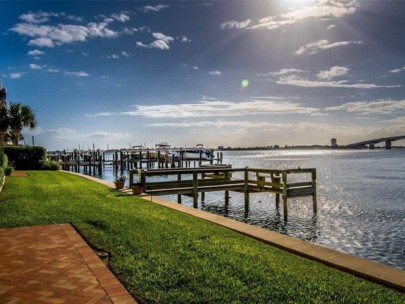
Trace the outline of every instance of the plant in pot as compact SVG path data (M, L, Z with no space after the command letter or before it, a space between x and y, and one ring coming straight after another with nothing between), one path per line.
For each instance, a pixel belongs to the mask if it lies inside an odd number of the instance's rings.
M134 181L130 186L132 190L133 194L134 195L138 195L143 193L144 188L144 184L138 180L134 180Z
M123 189L125 184L126 178L127 177L123 175L118 177L114 180L115 186L117 190L122 189Z

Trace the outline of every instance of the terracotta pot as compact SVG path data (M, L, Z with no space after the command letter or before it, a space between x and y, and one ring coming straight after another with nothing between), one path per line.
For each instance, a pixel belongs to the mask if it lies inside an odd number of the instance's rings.
M126 181L119 181L117 182L118 181L114 182L115 184L115 186L117 190L122 189L124 188L125 182Z
M131 187L133 194L134 195L138 195L143 193L143 186L140 184L133 184Z

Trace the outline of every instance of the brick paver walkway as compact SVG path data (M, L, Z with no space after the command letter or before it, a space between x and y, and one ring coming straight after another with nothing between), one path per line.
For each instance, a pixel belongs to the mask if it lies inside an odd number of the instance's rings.
M40 226L5 229L0 229L0 303L115 303L136 303L127 291L117 279L87 244L69 224Z

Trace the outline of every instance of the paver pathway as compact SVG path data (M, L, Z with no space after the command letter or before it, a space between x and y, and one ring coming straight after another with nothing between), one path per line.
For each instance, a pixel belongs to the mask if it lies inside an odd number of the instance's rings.
M136 303L128 292L71 225L67 224L26 227L18 228L0 229L0 303L121 303Z

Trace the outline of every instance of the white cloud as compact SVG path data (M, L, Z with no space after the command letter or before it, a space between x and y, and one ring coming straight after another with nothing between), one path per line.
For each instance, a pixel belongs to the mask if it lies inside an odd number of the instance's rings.
M119 55L115 54L111 55L106 57L109 59L118 59L121 57Z
M170 42L171 44L174 40L174 38L170 36L167 36L161 33L157 32L158 33L152 33L152 36L157 40L155 40L149 44L145 44L141 42L137 42L136 44L138 47L151 48L157 48L163 50L169 50L170 48Z
M353 44L357 44L358 45L364 43L361 41L343 41L331 43L330 44L328 40L321 40L311 43L299 48L295 53L295 55L302 55L306 53L309 53L310 55L315 54L322 50L326 50L332 48L341 46L345 46Z
M67 14L63 12L59 13L47 12L45 12L40 11L35 13L31 12L20 15L19 17L23 22L37 24L44 23L50 20L51 17L62 17L72 21L79 22L83 20L81 17L76 16Z
M130 56L127 52L123 51L122 50L121 55L125 57L129 57Z
M35 64L31 64L29 65L30 69L37 70L39 70L43 68L39 65Z
M273 81L279 84L310 88L321 87L348 88L362 89L383 88L394 88L403 87L400 85L381 85L365 83L349 83L347 80L331 81L331 79L337 77L346 75L350 69L343 67L335 66L326 71L321 71L317 74L317 78L325 81L313 80L306 78L304 78L300 75L296 75L299 73L308 72L303 70L295 69L282 69L278 71L274 72L270 72L265 74L259 74L256 76L263 77L270 77L266 80Z
M88 77L91 76L87 73L83 71L77 72L70 72L66 71L65 73L64 71L64 74L69 76L84 77Z
M346 103L339 106L325 108L326 111L342 111L359 113L360 115L377 114L397 114L401 112L405 113L405 100L378 100L370 102L364 101L359 101Z
M128 134L130 133L123 132L125 133L110 132L106 132L101 131L97 132L87 134L86 133L84 137L93 138L107 138L107 139L111 138L118 139L122 139L132 137Z
M59 71L59 69L51 68L50 68L46 70L49 72L54 73L60 72Z
M290 75L288 76L280 77L275 83L286 85L311 88L320 87L348 88L361 89L385 88L394 88L403 87L400 85L381 85L362 83L350 83L346 80L334 81L314 81L302 78L295 75Z
M222 75L222 72L221 72L217 70L213 71L211 71L210 70L209 75L219 76Z
M85 115L91 117L104 116L122 115L135 116L142 116L152 118L178 118L195 117L242 116L249 115L272 114L304 114L315 115L320 114L319 109L305 106L301 104L283 100L273 100L270 98L260 97L262 98L256 98L246 102L233 102L214 100L203 100L196 103L182 104L141 105L135 105L135 110L124 112L105 112Z
M31 56L36 56L46 54L42 51L38 50L32 50L28 52L28 55Z
M23 14L19 16L20 19L25 22L29 23L33 23L37 24L42 23L49 21L50 17L56 16L59 14L46 12L31 13L32 12L24 14Z
M392 73L400 73L400 72L405 70L405 67L400 68L389 71Z
M23 72L13 72L15 73L10 73L9 78L13 79L17 79L22 77L25 73Z
M120 133L116 132L108 132L102 131L86 133L70 128L59 128L57 129L43 130L39 129L35 134L36 136L41 137L48 137L60 139L70 139L79 140L91 138L93 139L106 138L123 139L131 137L127 132Z
M52 40L48 38L37 38L29 41L28 45L36 46L41 47L53 47L55 46Z
M296 9L284 14L262 18L255 24L249 27L251 29L268 29L273 30L283 26L290 25L303 20L312 19L328 20L334 18L341 18L346 15L354 13L358 9L359 5L358 0L318 0L312 5L308 5L301 9Z
M220 25L220 28L223 29L233 29L233 28L237 29L246 28L251 22L250 18L249 20L248 18L247 20L240 22L234 20L225 22Z
M264 74L257 74L256 76L260 77L273 76L279 76L294 73L299 73L306 72L306 71L298 69L289 69L283 68L276 72L271 72Z
M142 11L146 13L149 12L157 12L163 9L171 7L168 5L159 4L161 5L156 5L154 6L148 5L141 8Z
M121 13L119 14L112 14L111 17L116 20L124 23L130 20L130 18L127 14Z
M317 76L318 76L319 79L326 79L328 80L337 77L343 76L347 74L350 70L349 68L337 66L334 66L328 70L322 71L319 72Z
M336 25L334 24L329 25L326 29L326 30L330 30L336 27Z
M181 37L180 41L183 42L191 42L191 40L186 36L182 36L184 37Z
M29 23L20 23L11 28L10 30L23 36L27 36L31 38L27 44L42 47L52 47L74 42L83 42L92 37L104 37L108 38L117 37L118 33L108 28L108 23L104 22L98 23L91 22L84 26L80 25L60 24L55 26Z

